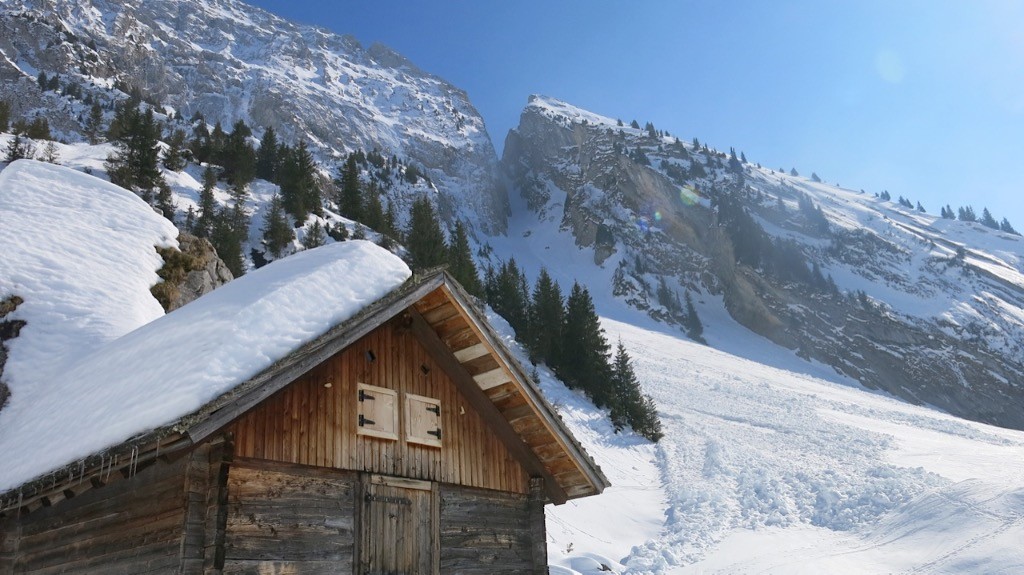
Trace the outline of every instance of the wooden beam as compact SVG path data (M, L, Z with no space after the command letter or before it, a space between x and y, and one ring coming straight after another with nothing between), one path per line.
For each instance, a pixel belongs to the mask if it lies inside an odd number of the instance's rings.
M482 390L490 389L511 381L512 379L505 370L499 367L490 371L471 377Z
M473 313L469 295L455 281L445 281L441 287L451 298L481 342L485 343L493 350L499 363L505 365L514 376L514 381L522 382L520 386L529 403L535 407L539 417L579 467L581 471L593 487L595 493L601 493L610 483L598 467L574 438L551 406L532 382L524 370L505 348L494 331Z
M489 351L483 343L478 343L469 347L455 351L454 354L456 358L461 364L487 355Z
M567 499L564 491L537 457L515 432L498 409L491 402L474 380L455 358L451 351L442 341L430 326L414 308L410 308L409 312L412 319L412 333L449 377L467 400L511 453L523 466L530 476L544 478L544 485L549 498L556 504L564 503Z

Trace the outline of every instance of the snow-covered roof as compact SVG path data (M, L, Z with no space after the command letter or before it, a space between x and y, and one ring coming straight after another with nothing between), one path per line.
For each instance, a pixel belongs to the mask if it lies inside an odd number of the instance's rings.
M166 316L149 293L162 262L154 247L174 245L175 229L132 193L98 179L65 168L19 160L0 173L0 300L14 294L25 300L9 318L27 321L19 336L8 343L10 353L3 376L12 393L7 406L0 411L0 492L12 489L43 474L185 416L267 368L293 350L339 324L402 284L411 272L399 258L369 242L349 241L303 252L261 268Z

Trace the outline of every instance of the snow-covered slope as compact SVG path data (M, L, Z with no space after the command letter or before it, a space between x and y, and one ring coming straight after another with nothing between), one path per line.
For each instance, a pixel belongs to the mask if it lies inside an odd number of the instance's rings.
M550 98L533 96L523 113L519 127L508 134L503 164L513 186L514 213L507 242L492 239L498 257L516 256L534 274L541 264L556 272L563 286L583 277L592 291L606 297L601 313L632 322L638 321L636 311L670 324L685 325L683 295L692 294L710 345L760 361L773 361L756 343L761 335L809 360L821 362L869 387L882 389L916 402L933 404L958 415L1024 429L1024 281L1024 238L974 223L944 219L866 194L769 170L655 130L634 128ZM751 330L741 338L716 336L717 326L728 328L738 323Z
M1024 569L1024 434L966 421L851 386L759 364L658 331L606 319L604 325L611 338L621 338L632 354L637 373L657 402L666 434L655 449L628 435L613 436L576 395L542 374L544 388L614 484L604 495L548 509L549 551L554 573L599 575L602 562L618 573L698 574L897 573L1010 574ZM801 361L790 356L793 368Z
M111 97L103 91L115 84L139 89L146 100L167 106L188 118L200 112L211 125L219 120L227 131L240 118L259 132L272 126L285 141L310 140L325 159L359 148L368 151L375 149L423 168L442 194L438 201L447 216L460 216L486 232L502 232L508 210L504 190L495 177L496 156L483 122L463 91L420 69L390 49L377 45L364 49L353 37L336 35L324 29L294 24L236 0L174 0L154 2L135 0L9 0L0 5L0 93L14 103L14 117L25 117L42 110L59 134L73 137L89 107L76 97L57 98L55 92L41 92L35 84L37 73L60 74L62 87L72 81L102 101Z

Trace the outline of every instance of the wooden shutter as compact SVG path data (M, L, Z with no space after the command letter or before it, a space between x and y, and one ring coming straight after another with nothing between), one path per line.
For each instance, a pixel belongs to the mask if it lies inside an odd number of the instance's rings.
M439 400L414 394L406 393L405 398L406 442L437 447L442 447L441 410L441 405Z
M360 382L357 387L358 399L357 434L393 440L398 440L398 402L397 391L365 384Z

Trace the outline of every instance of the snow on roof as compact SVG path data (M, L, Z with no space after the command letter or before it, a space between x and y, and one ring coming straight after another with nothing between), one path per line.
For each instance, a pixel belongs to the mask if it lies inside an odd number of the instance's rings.
M0 174L0 298L15 293L25 300L14 316L29 323L11 343L5 378L13 394L0 416L0 491L14 488L47 472L174 421L194 411L401 285L411 274L401 259L369 242L349 241L303 252L261 268L162 318L157 303L145 301L160 261L152 245L173 245L174 228L151 220L152 210L128 191L69 170L32 162L15 162Z

